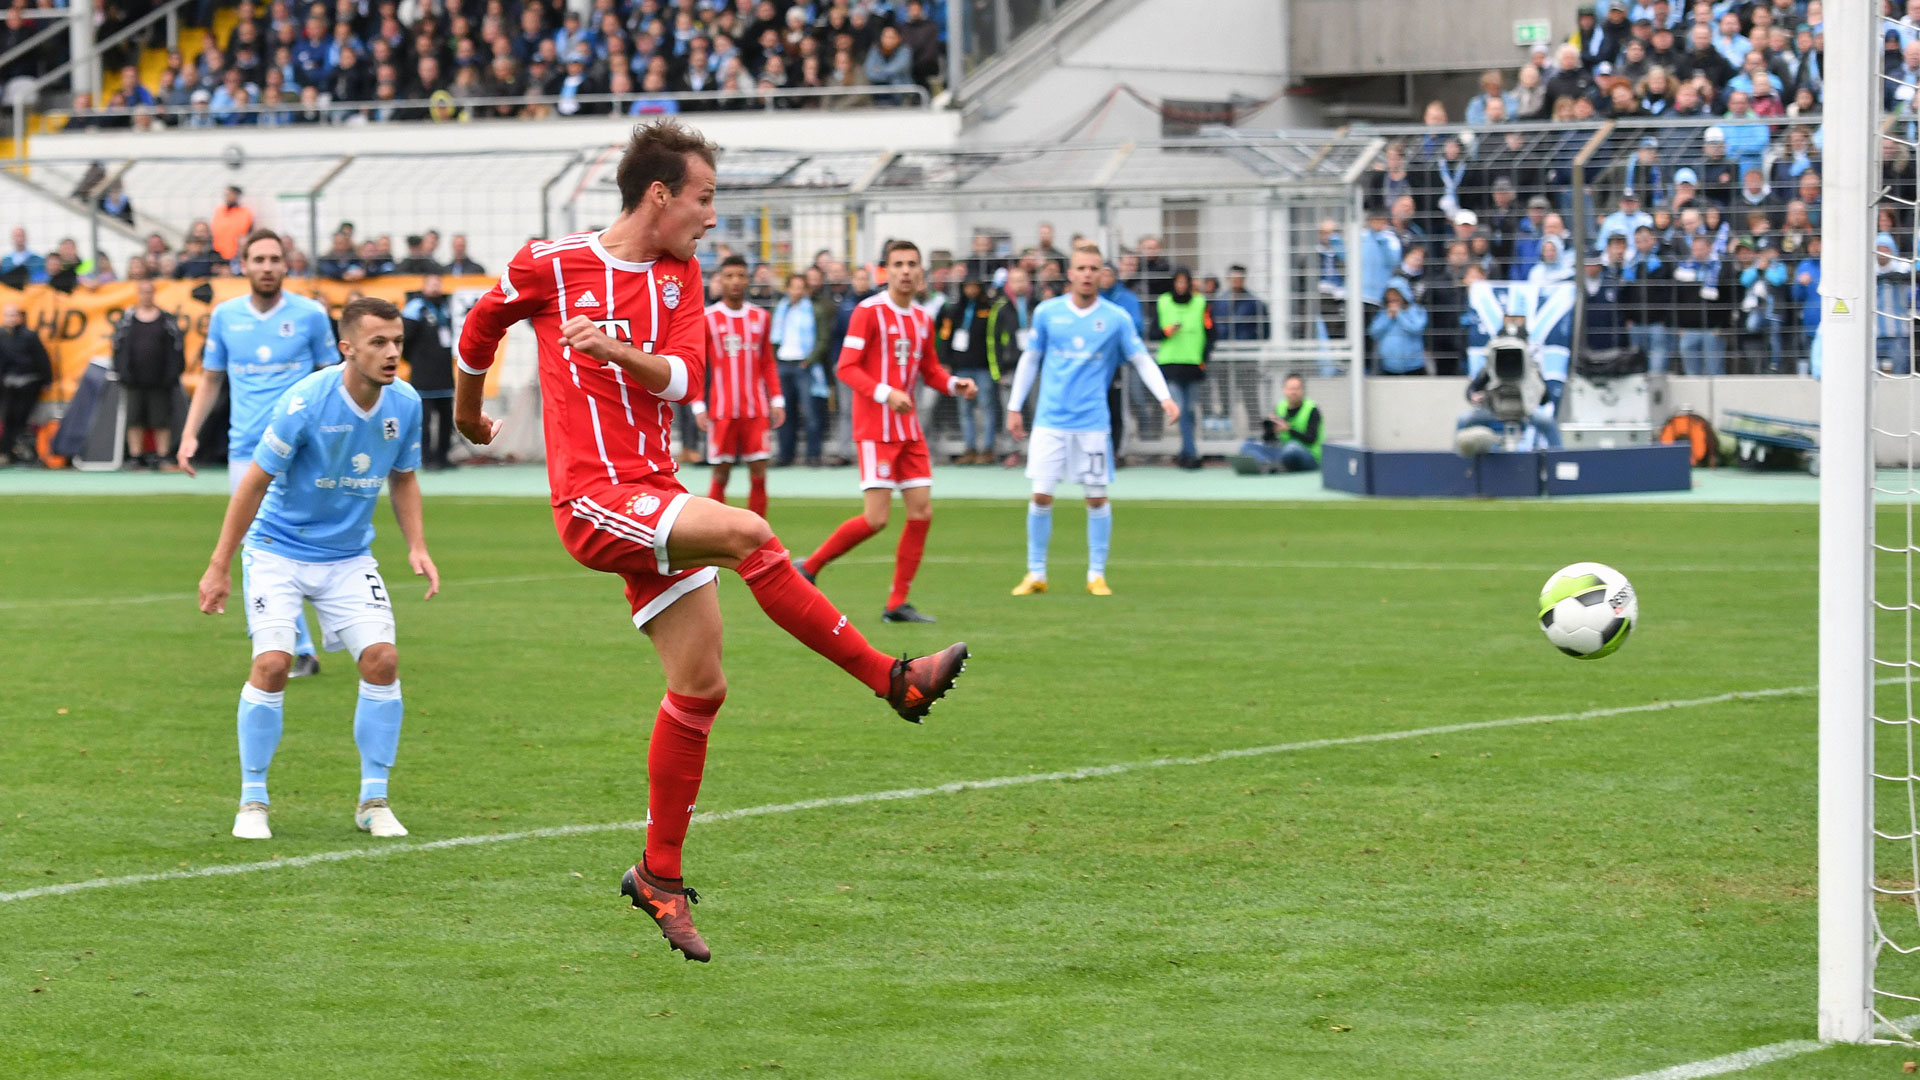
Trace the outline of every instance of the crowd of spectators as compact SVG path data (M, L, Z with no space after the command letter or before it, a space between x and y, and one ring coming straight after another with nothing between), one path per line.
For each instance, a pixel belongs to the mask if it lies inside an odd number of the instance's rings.
M1372 179L1357 275L1372 368L1381 374L1461 374L1468 336L1468 291L1474 282L1580 283L1585 290L1586 346L1599 350L1629 345L1645 350L1655 371L1677 356L1687 373L1749 372L1806 371L1818 322L1821 179L1820 133L1810 125L1782 126L1761 141L1743 140L1736 157L1731 125L1630 131L1584 166L1584 199L1577 204L1570 184L1575 152L1593 133L1579 128L1525 136L1493 132L1446 134L1427 161L1413 139L1389 145ZM1343 317L1347 253L1334 223L1325 222L1315 262L1303 269L1323 301L1314 318L1322 336Z
M191 59L174 49L156 83L144 83L131 60L121 67L107 101L76 93L66 129L243 126L603 115L648 115L708 110L821 109L903 105L918 99L898 88L938 89L944 78L945 0L595 0L586 16L559 0L239 0L233 30ZM775 90L896 87L895 92L781 96ZM693 91L729 96L679 100L669 95Z
M1580 8L1575 33L1556 47L1539 46L1513 79L1489 70L1455 126L1445 102L1426 106L1426 133L1393 140L1369 177L1358 273L1369 369L1381 374L1464 373L1469 326L1468 293L1475 281L1576 282L1584 292L1584 349L1638 348L1657 372L1807 372L1817 363L1824 45L1822 0L1615 3ZM1885 0L1885 106L1894 116L1913 115L1920 76L1920 0ZM1914 163L1906 139L1889 138L1882 159L1888 209L1882 214L1883 276L1911 275ZM1315 254L1297 273L1310 302L1305 324L1321 336L1342 334L1348 255L1336 226L1327 222ZM1904 372L1910 358L1891 340L1882 348L1881 365ZM1614 132L1582 166L1578 157L1608 119ZM1910 282L1897 311L1913 310ZM1655 120L1696 119L1691 125L1651 125Z
M82 253L73 237L61 238L51 250L38 251L30 243L24 227L11 228L6 251L0 253L0 285L16 288L42 283L62 292L123 280L200 280L240 275L236 254L238 240L253 228L253 214L238 203L239 189L229 188L229 199L211 219L195 219L176 249L157 231L146 235L143 250L131 256L124 268L117 268L107 252ZM404 237L405 252L395 253L392 236L380 235L357 240L353 223L342 223L332 236L330 249L316 261L289 238L287 246L288 277L299 279L317 278L355 283L392 274L482 275L487 268L469 255L466 234L452 234L442 251L442 235L435 229Z

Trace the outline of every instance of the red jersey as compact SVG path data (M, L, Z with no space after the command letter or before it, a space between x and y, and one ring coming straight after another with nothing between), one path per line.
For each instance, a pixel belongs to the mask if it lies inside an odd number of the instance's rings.
M669 446L673 403L697 397L706 364L706 330L702 316L703 287L698 263L666 258L643 264L611 257L595 233L579 233L553 241L531 241L512 258L501 280L467 312L456 355L462 371L482 375L492 363L501 339L512 324L526 319L536 335L551 500L557 507L585 491L677 469ZM560 344L559 325L578 314L591 318L610 337L669 360L672 372L669 384L656 395L616 366L597 362Z
M885 291L864 300L854 308L838 363L838 377L853 390L852 437L855 442L919 442L925 439L915 411L897 415L885 404L892 389L900 389L913 396L918 379L942 393L950 393L951 375L938 362L931 317L917 305L905 309L895 306Z
M770 333L771 316L763 309L749 303L737 311L717 302L705 308L710 382L704 396L704 408L716 419L768 418L769 403L784 407Z

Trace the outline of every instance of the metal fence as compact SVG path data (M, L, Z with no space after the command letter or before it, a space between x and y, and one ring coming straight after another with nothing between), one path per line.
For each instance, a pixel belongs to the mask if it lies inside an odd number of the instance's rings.
M1815 363L1819 311L1820 129L1818 116L1517 124L1368 128L1387 142L1361 185L1375 218L1360 256L1398 258L1391 270L1429 315L1424 364L1428 371L1447 375L1466 371L1466 286L1472 281L1578 282L1574 340L1589 349L1633 348L1647 353L1652 371L1694 374L1809 374ZM1904 254L1912 251L1911 221L1905 211L1889 205L1883 226ZM1890 172L1890 185L1912 184L1910 154L1904 179ZM1378 294L1381 274L1358 272ZM1370 341L1370 371L1383 368ZM1383 298L1366 296L1370 316Z
M1155 302L1185 269L1221 323L1205 385L1195 399L1201 453L1230 453L1270 415L1284 374L1303 373L1325 408L1331 436L1351 435L1355 396L1345 378L1356 351L1354 295L1345 287L1340 259L1357 228L1356 186L1383 143L1319 131L1246 137L1227 132L1187 140L937 152L729 150L720 161L719 225L702 248L703 259L739 251L755 264L754 300L771 305L786 272L817 265L839 297L877 286L870 266L889 237L911 237L926 251L933 290L955 296L968 274L999 289L1008 268L1025 264L1036 300L1064 290L1064 255L1081 237L1099 244L1140 309L1140 329L1151 344L1160 336ZM526 238L604 226L618 214L617 146L575 152L256 157L152 158L106 162L41 160L0 173L33 188L25 223L37 249L67 235L123 272L134 257L165 275L179 272L181 244L218 208L225 186L239 186L258 221L293 238L296 268L359 252L334 250L342 223L352 223L355 245L375 244L374 260L406 258L405 237L434 231L443 239L434 256L445 262L457 235L472 259L495 272ZM1123 455L1171 456L1179 443L1130 372L1120 387ZM936 450L958 453L960 425L953 401L927 402ZM836 399L827 453L846 453L846 402ZM530 353L513 365L530 378Z

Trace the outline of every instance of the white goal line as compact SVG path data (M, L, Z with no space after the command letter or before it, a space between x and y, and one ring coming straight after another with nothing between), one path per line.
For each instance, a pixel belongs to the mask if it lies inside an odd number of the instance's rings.
M1040 773L1031 773L698 813L693 822L709 823L835 807L851 806L1042 783L1074 781L1177 766L1197 766L1228 760L1558 722L1586 720L1808 694L1818 689L1811 685L1731 692L1698 698L1651 702L1645 704L1516 717L1225 750L1193 756L1168 757ZM472 835L432 841L347 849L255 862L210 865L162 872L87 879L0 893L0 902L8 903L102 889L299 868L321 864L519 841L645 829L645 820L548 827L514 832Z
M1752 1048L1709 1059L1674 1066L1621 1078L1619 1080L1697 1080L1740 1072L1763 1065L1824 1050L1833 1045L1810 1040L1789 1040ZM1892 1026L1907 1030L1920 1021L1920 1014L1880 1025L1881 1033L1892 1034Z

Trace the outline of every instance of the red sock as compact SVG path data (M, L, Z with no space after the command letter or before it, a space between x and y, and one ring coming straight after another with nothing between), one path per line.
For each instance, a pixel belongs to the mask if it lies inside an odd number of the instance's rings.
M765 520L767 516L768 499L767 494L766 479L764 475L750 477L750 490L748 504L749 510Z
M648 871L661 878L681 878L681 853L703 772L709 733L724 699L697 698L668 691L660 706L648 749L648 795L649 817L645 840L645 861Z
M877 533L861 514L846 521L811 555L803 563L808 573L817 575L826 565Z
M816 587L799 574L791 564L789 555L776 536L765 543L740 563L737 571L765 612L782 629L868 686L878 695L884 696L889 688L893 659L871 647L862 633L849 622Z
M896 565L892 588L887 603L887 608L895 608L905 603L912 583L923 556L926 536L930 525L929 519L908 519L896 550Z
M710 481L708 497L713 500L724 504L726 499L726 483L716 474Z

